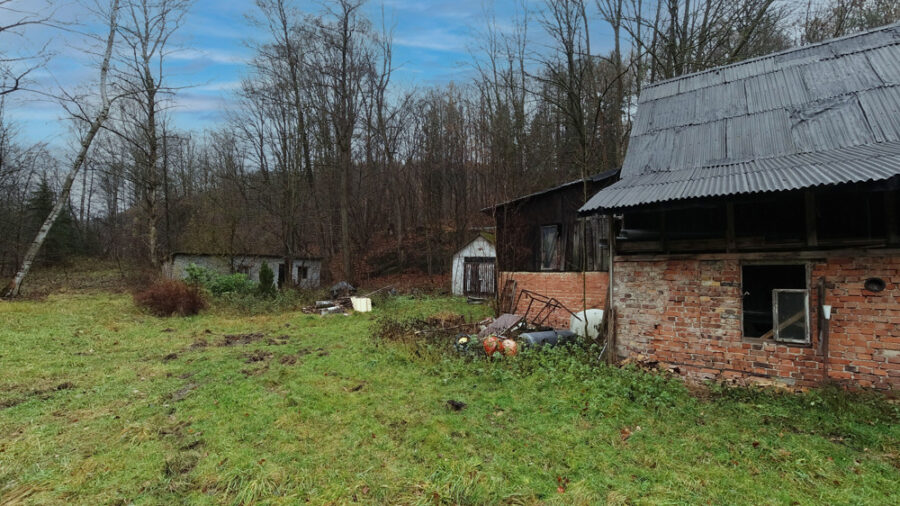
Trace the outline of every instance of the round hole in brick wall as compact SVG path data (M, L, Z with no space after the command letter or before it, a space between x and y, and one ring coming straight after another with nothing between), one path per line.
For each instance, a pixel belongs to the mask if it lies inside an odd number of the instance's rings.
M873 278L875 277L866 279L864 283L864 287L867 291L874 292L881 292L886 288L886 284L884 280L880 278Z

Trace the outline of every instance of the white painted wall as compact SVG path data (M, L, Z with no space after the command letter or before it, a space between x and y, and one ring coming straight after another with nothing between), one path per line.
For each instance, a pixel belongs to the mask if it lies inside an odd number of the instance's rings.
M263 263L267 263L275 275L275 284L278 280L278 267L284 260L274 257L265 257L241 255L232 257L225 256L182 254L176 254L173 258L165 263L163 267L163 274L170 279L183 279L187 276L186 269L192 263L219 273L226 274L232 273L232 261L234 266L234 271L239 272L242 266L249 268L248 278L258 283L260 270ZM302 288L316 288L320 285L321 273L321 261L317 260L299 259L293 261L293 266L291 274L295 282ZM298 267L307 267L307 279L298 279Z
M494 245L480 235L478 237L458 251L453 257L452 264L451 288L454 295L463 295L464 289L463 285L464 281L464 259L467 257L496 257L496 251Z

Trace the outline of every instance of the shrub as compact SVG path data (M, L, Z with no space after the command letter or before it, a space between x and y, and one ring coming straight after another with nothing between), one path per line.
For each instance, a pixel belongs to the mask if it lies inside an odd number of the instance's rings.
M246 274L239 273L231 274L219 274L211 270L192 263L186 269L187 276L186 279L189 284L203 287L210 291L213 295L218 296L228 293L246 294L251 293L256 289L256 284L248 278Z
M157 316L166 317L174 315L186 316L198 314L200 310L205 309L207 305L199 288L195 286L191 286L181 281L168 280L155 283L143 291L134 294L135 304L147 310Z
M256 288L256 284L249 279L246 274L238 273L233 274L216 276L207 287L213 295L221 295L227 293L250 293Z
M260 269L258 290L260 295L267 296L273 295L275 292L274 277L274 273L267 263L263 262Z

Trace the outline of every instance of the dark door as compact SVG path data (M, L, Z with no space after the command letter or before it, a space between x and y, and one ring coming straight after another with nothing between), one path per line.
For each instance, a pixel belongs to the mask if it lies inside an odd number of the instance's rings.
M285 265L286 264L282 263L278 265L278 286L279 288L284 286L285 281L286 277L285 269Z
M495 276L495 257L464 257L464 294L468 296L490 296L494 294L496 285Z

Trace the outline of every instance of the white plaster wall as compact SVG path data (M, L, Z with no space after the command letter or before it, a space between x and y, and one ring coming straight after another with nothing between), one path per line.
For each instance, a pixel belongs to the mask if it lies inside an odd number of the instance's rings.
M464 281L464 259L467 257L496 257L496 251L494 245L492 244L483 237L479 236L461 249L453 256L451 282L452 293L455 295L463 295L464 289L463 285Z

